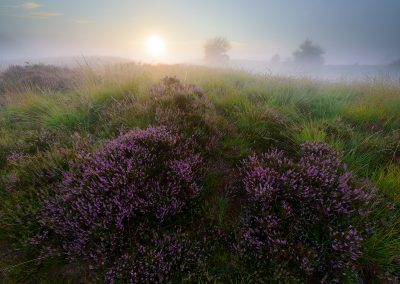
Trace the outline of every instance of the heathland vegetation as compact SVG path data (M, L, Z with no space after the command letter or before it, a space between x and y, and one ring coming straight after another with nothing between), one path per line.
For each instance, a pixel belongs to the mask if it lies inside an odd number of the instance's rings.
M400 88L399 83L378 81L346 83L256 75L238 71L179 65L159 65L122 64L98 68L84 67L74 70L43 66L13 67L0 77L0 281L6 283L128 283L245 283L290 282L355 283L396 282L400 274Z

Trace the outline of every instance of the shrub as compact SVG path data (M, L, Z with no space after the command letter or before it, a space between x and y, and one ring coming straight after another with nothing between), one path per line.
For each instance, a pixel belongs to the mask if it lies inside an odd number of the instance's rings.
M180 80L175 77L170 77L166 76L168 77L163 78L160 83L153 85L149 90L150 96L156 99L161 100L165 99L172 96L184 96L189 94L193 94L200 97L204 96L204 91L199 87L195 85L191 84L185 85L180 82Z
M74 135L70 137L65 134L59 135L55 132L50 133L44 130L23 131L19 130L11 133L14 140L14 145L6 143L4 149L0 144L0 150L5 156L3 170L0 166L0 197L2 201L0 205L0 240L10 242L9 249L19 251L13 256L16 262L23 262L32 258L37 252L36 248L31 246L29 241L42 230L37 217L43 209L43 198L39 192L44 192L62 179L63 172L69 167L68 162L75 157L77 152L90 146L93 142L90 136L82 136ZM73 140L72 144L69 140Z
M206 265L208 259L215 249L213 245L219 236L214 230L209 227L206 228L212 230L206 236L205 231L195 229L190 233L184 232L178 227L173 227L174 232L165 232L161 235L153 232L143 237L136 245L133 251L127 252L108 269L105 278L108 283L181 283L193 283L216 280L213 276L208 273Z
M190 84L184 85L179 80L174 77L165 77L161 82L151 87L149 91L150 96L157 102L156 117L157 123L179 131L189 136L193 136L198 142L198 144L202 146L209 152L215 151L218 143L224 132L229 131L229 127L216 113L214 106L205 95L204 91L198 86Z
M9 67L0 77L0 91L19 91L26 87L42 91L63 91L71 89L74 87L74 78L73 71L67 68L63 68L50 65L35 64L33 65L19 66L17 65Z
M182 261L187 248L187 241L178 239L175 235L168 235L159 237L155 236L150 240L150 244L146 246L139 243L135 249L137 255L131 256L127 253L123 254L121 259L112 267L108 271L106 274L106 281L112 283L115 281L126 281L128 278L131 283L162 283L171 282L171 276L173 271Z
M372 202L375 198L375 189L368 181L358 181L340 160L339 154L324 144L312 143L303 143L299 159L289 159L282 151L272 150L264 154L251 156L244 161L241 168L243 185L247 202L246 213L242 220L238 249L245 262L251 262L261 277L268 277L268 267L276 271L282 270L307 281L339 281L354 276L357 262L362 253L361 242L370 229L371 224L356 221L367 220ZM273 263L279 263L278 267Z
M184 210L191 201L199 195L201 188L198 183L201 172L201 159L192 149L191 143L185 141L177 134L164 127L150 127L145 130L133 130L109 142L93 153L83 154L71 164L71 170L65 173L62 181L51 196L46 198L44 212L40 221L49 237L53 236L53 247L71 259L81 259L97 269L109 267L127 251L137 249L141 243L146 232L155 232ZM139 258L141 251L135 251ZM44 236L38 236L39 240Z

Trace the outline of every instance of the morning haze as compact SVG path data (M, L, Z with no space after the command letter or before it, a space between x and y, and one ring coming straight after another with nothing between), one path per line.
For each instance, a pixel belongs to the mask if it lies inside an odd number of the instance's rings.
M14 59L65 56L115 56L138 60L150 60L143 43L149 35L156 34L164 38L167 46L163 61L168 62L194 61L202 59L203 45L206 40L215 36L224 36L233 44L229 55L233 59L268 60L277 53L284 60L288 59L300 43L309 38L324 48L326 64L386 64L400 58L400 19L398 15L400 3L395 0L372 1L374 0L332 1L311 0L303 1L288 0L250 1L178 1L122 1L54 1L44 0L27 2L0 0L0 47L2 60Z

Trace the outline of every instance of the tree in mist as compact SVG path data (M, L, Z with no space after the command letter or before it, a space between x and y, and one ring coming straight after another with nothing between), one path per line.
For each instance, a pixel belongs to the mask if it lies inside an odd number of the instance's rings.
M210 64L221 64L226 63L229 61L229 57L226 53L231 49L231 45L229 41L224 37L215 37L215 38L207 40L207 41L204 47L205 59L206 62Z
M277 65L281 62L281 58L279 54L276 54L270 58L269 63L272 65Z
M400 68L400 59L399 59L397 60L396 60L390 63L389 66L396 68Z
M313 43L310 39L306 39L293 54L294 64L302 66L310 66L314 67L323 65L324 61L323 53L324 54L325 53L323 49L318 45Z

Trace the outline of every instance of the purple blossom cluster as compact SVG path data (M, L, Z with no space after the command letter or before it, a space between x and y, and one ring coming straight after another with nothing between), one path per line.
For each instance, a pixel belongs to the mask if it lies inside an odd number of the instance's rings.
M196 283L203 282L212 283L217 282L218 277L209 273L207 266L207 262L215 251L215 245L224 241L225 235L215 227L206 225L202 228L191 228L193 231L183 231L181 227L177 226L173 226L168 232L164 231L163 233L152 231L145 234L140 234L141 239L137 242L134 250L125 252L122 256L111 265L106 273L105 278L107 283Z
M23 159L25 156L26 155L22 152L16 151L11 151L7 157L7 160L8 164L14 164L18 163L18 161Z
M153 249L141 245L143 236L147 232L156 231L184 210L190 202L198 196L201 191L199 180L202 170L202 160L194 151L192 145L177 134L162 126L160 127L150 127L144 130L133 130L110 141L93 153L82 154L71 164L69 172L65 172L62 180L51 197L47 198L44 205L45 209L40 222L48 232L48 236L54 236L55 244L69 259L83 259L95 269L111 266L116 259L125 259L127 251L134 250L138 260L134 263L132 279L141 279L146 276L149 281L160 274L167 275L170 271L169 265L173 265L172 255L180 250L178 243L172 239L161 238L148 241ZM150 268L147 257L153 257L157 259ZM108 274L107 278L110 283L114 273L111 269ZM113 269L119 270L127 264L123 263Z
M150 244L144 245L141 243L136 244L135 255L129 255L128 253L124 253L120 259L116 261L106 273L105 278L107 283L123 282L136 283L170 283L174 270L183 270L184 263L182 263L188 247L188 241L180 239L175 235L166 235L159 237L153 237Z
M338 281L349 276L348 272L354 272L356 263L362 253L361 248L362 234L368 234L368 228L357 224L354 220L357 215L367 217L370 212L370 206L376 196L374 187L369 182L357 180L341 161L338 153L324 144L314 143L305 143L301 145L300 156L296 159L288 158L283 151L273 150L260 155L253 155L244 160L241 168L243 185L246 195L247 204L245 216L242 220L238 250L245 261L256 262L258 269L262 270L272 265L276 259L280 263L286 263L290 273L305 280L321 280Z

